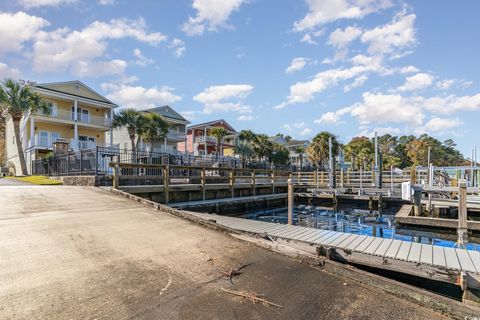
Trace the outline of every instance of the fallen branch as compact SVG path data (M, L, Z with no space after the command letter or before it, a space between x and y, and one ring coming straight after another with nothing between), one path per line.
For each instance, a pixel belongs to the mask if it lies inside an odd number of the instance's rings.
M233 284L233 278L242 274L241 270L246 267L252 264L253 263L249 263L242 265L238 268L232 268L228 271L224 271L218 268L215 268L215 270L221 273L226 277L227 277L232 284Z
M259 302L267 306L272 306L280 308L284 308L284 307L278 304L274 303L262 298L259 297L264 296L251 291L247 291L243 290L239 291L231 290L221 287L222 290L233 295L239 296L249 300L253 302L254 304L258 302Z

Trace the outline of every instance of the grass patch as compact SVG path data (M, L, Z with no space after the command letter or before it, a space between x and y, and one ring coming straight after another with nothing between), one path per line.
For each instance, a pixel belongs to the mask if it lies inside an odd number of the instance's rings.
M38 185L62 185L62 182L59 180L49 179L48 177L44 176L38 176L33 175L35 176L15 177L10 177L10 178Z

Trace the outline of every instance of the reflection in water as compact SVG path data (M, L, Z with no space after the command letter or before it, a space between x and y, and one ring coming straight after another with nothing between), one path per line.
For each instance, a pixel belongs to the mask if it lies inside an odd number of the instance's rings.
M413 230L414 229L406 229L396 230L394 212L384 212L381 216L378 211L350 208L340 208L337 212L331 208L303 205L299 205L294 208L294 224L318 229L354 233L354 234L365 235L423 243L432 244L449 247L455 247L455 235ZM268 222L287 223L287 217L286 208L277 208L275 209L261 210L244 213L240 217ZM478 244L474 243L470 243L467 248L473 250L478 250Z

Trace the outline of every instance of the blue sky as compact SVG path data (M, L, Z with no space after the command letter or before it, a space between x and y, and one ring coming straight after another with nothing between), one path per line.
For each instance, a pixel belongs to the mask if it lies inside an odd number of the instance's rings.
M310 138L322 130L332 131L344 142L357 135L371 136L374 131L399 135L428 133L442 140L453 138L468 157L479 135L480 83L478 61L480 54L479 19L475 16L480 10L480 1L317 0L282 1L252 0L136 1L116 0L13 0L0 3L0 78L11 77L40 82L79 79L124 107L148 108L157 105L169 104L194 123L224 118L238 130L246 129L273 134L281 132L299 139Z

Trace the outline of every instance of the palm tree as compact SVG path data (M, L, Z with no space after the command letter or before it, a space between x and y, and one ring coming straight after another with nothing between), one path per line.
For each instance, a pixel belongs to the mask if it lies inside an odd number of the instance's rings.
M20 134L20 123L23 117L24 117L30 113L40 111L48 116L51 112L51 108L44 102L43 102L38 94L32 91L28 85L24 85L12 79L6 79L0 87L0 111L8 115L12 118L14 129L15 141L17 148L22 174L23 175L28 175L27 167Z
M245 168L246 162L247 159L254 155L254 152L250 144L243 140L236 145L234 150L236 154L239 154L241 159L242 167L243 168Z
M256 135L253 131L249 130L241 130L238 136L238 138L242 141L249 143L253 142L255 139Z
M216 153L219 157L222 144L224 137L228 135L228 131L225 128L221 127L214 127L209 130L210 135L214 136L215 137L217 141L216 146Z
M142 121L140 113L134 109L122 109L117 115L116 113L112 122L112 127L115 128L126 127L131 143L132 152L136 150L135 138L137 133L141 131Z
M140 117L142 123L139 129L141 138L148 143L153 144L162 140L167 135L168 131L168 124L163 117L155 113L148 113Z
M264 134L259 134L255 136L255 140L253 142L253 149L259 161L266 158L270 157L272 152L273 152L273 144L270 140L268 136Z
M311 144L307 148L307 154L310 161L318 166L322 166L325 168L328 162L329 154L329 139L332 138L332 155L333 157L338 154L339 144L334 135L328 132L324 131L315 136L312 140Z

